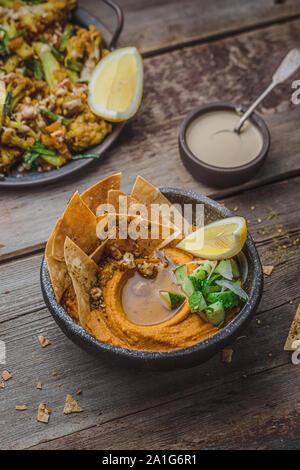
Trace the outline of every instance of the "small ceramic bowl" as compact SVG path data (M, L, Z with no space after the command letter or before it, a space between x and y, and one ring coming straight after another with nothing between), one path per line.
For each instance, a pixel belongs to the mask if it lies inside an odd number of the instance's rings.
M234 319L226 326L213 336L193 346L169 352L154 352L130 350L103 343L97 340L84 329L73 321L61 306L56 301L45 259L43 260L41 268L41 286L44 300L54 319L65 334L75 343L88 352L96 356L103 361L117 361L121 364L134 368L142 368L156 370L168 370L193 367L207 360L231 343L249 323L257 308L262 295L263 285L263 275L260 259L251 236L248 234L243 251L248 263L248 275L244 287L249 297L248 301ZM205 224L218 219L233 216L232 212L220 204L207 197L195 192L170 188L160 189L166 197L173 203L186 204L192 204L195 209L195 204L204 204Z
M179 147L181 158L185 166L192 175L198 180L212 187L228 187L241 184L250 179L256 174L263 164L267 156L270 145L270 136L268 128L263 119L254 112L250 119L259 129L263 138L263 145L261 150L257 157L248 163L237 167L227 168L217 167L206 163L202 161L193 154L188 145L186 139L186 132L189 126L196 118L205 113L221 110L233 110L239 112L245 112L247 108L241 105L218 102L198 107L190 112L183 121L180 127L179 136Z

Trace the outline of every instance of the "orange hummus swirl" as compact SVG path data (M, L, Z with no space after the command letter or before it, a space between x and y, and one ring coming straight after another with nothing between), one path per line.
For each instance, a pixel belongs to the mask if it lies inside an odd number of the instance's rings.
M103 290L103 296L105 300L105 310L96 309L91 312L87 320L87 329L95 338L102 342L129 349L151 351L169 351L191 346L208 338L218 332L218 328L202 320L199 315L190 311L188 302L186 301L180 310L171 318L161 323L152 325L139 325L130 321L123 309L121 299L121 292L126 278L125 271L118 270L113 272L111 279L109 280ZM180 250L172 249L168 249L168 257L172 256L172 260L179 264L184 263L191 260L189 256L184 253ZM227 316L226 323L230 322L234 316L235 311L233 311Z

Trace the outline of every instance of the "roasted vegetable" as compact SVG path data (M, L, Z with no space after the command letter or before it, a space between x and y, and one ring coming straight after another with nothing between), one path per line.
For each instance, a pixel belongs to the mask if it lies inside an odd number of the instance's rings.
M31 138L25 139L18 136L13 129L7 129L2 135L1 139L1 143L9 147L16 147L24 150L28 150L33 144L35 139Z
M76 0L20 0L16 2L8 0L0 0L1 12L0 41L0 139L2 156L0 162L1 169L7 171L18 159L22 160L18 171L28 170L34 162L40 172L63 165L68 160L74 159L101 158L98 153L84 153L86 149L100 143L111 129L111 125L92 113L88 104L88 88L81 76L91 71L101 57L101 33L93 25L87 30L70 24L71 12L76 5Z
M62 79L66 76L66 72L61 67L59 63L52 53L48 45L42 43L42 42L34 43L34 48L38 55L41 61L46 80L49 85L51 89L55 88Z
M12 106L13 96L12 91L8 91L6 95L5 102L4 100L3 112L3 116L10 116L12 112Z

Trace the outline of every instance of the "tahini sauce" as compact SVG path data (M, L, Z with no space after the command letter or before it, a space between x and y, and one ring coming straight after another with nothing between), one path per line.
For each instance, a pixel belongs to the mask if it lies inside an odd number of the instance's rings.
M248 163L257 157L263 146L263 137L258 127L249 119L245 123L239 135L233 131L240 118L238 114L233 111L221 110L206 113L195 119L188 127L186 133L186 141L188 146L194 155L200 160L208 164L218 167L228 168L237 167Z

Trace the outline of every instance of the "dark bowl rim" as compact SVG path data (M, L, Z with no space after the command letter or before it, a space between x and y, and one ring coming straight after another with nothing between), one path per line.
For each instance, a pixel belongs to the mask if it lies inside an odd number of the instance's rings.
M91 344L99 351L105 351L111 353L117 357L128 359L141 359L145 360L166 359L191 356L196 352L204 351L223 341L233 339L243 324L252 314L256 309L261 299L263 288L263 274L261 262L253 240L248 232L245 244L253 258L247 262L253 262L254 266L254 277L248 302L242 308L235 318L227 325L214 335L189 347L164 352L135 350L128 349L101 342L95 338L82 327L73 321L66 312L61 305L57 303L52 286L48 269L45 257L43 257L41 268L41 287L45 302L51 314L55 318L57 316L61 322L72 329L72 333L86 342L87 341ZM235 214L224 206L208 197L194 191L166 187L159 189L163 192L181 197L190 196L211 207L218 210L225 217L234 216Z
M179 145L185 154L185 156L191 160L201 168L205 168L219 174L238 174L242 171L251 169L266 158L270 147L270 133L267 125L263 118L254 111L249 119L252 120L261 133L263 138L263 144L258 156L246 164L233 167L220 167L208 164L195 156L188 146L186 139L186 133L188 128L192 121L198 117L199 115L220 110L240 110L244 112L248 109L246 106L229 102L214 102L207 104L201 105L191 110L181 123L178 137Z

